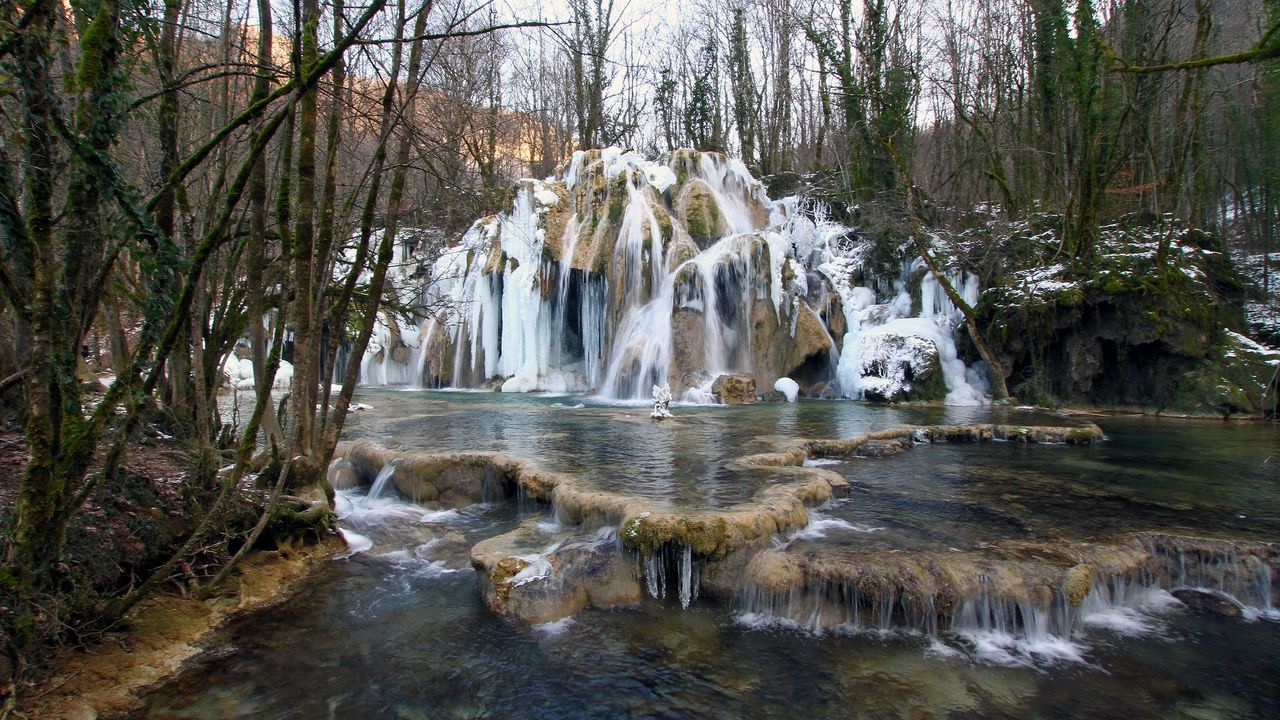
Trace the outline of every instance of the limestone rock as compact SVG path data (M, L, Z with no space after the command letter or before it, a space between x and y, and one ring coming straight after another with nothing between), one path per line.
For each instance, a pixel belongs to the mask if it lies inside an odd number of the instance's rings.
M370 484L386 464L396 466L391 481L399 492L415 502L437 502L448 508L462 507L487 500L487 496L503 494L512 480L505 468L501 467L495 454L486 452L446 453L416 453L400 456L391 451L362 442L339 447L338 456L349 464L362 485Z
M727 225L712 191L703 181L696 180L686 185L676 203L677 216L687 230L690 236L700 249L705 249L727 233Z
M913 444L910 438L901 437L889 439L870 439L857 449L855 454L859 457L876 458L892 457L903 453L912 448Z
M1188 588L1180 588L1170 591L1172 595L1185 605L1197 613L1217 615L1227 617L1238 617L1243 613L1240 604L1225 595L1210 591Z
M778 378L787 377L793 379L803 388L829 379L835 369L831 366L833 342L822 321L808 305L801 304L791 312L799 313L793 319L785 312L779 315L770 298L754 300L752 307L751 352L753 374L759 387L772 387Z
M685 308L676 307L673 311L671 326L671 369L668 381L674 392L678 395L689 389L703 385L709 377L698 369L705 367L705 326L701 313Z
M463 533L457 529L445 526L428 526L436 533L435 537L419 547L417 551L432 560L442 561L447 569L461 569L467 567L470 563L470 555L471 545Z
M712 393L718 397L724 404L748 404L756 402L756 385L755 380L751 375L737 374L725 374L717 377L711 386Z
M425 360L424 365L424 376L422 380L430 386L446 386L450 384L452 372L452 365L449 361L449 336L442 325L436 324L423 339Z
M1064 579L1064 589L1071 607L1079 607L1092 588L1092 570L1088 565L1080 564L1069 569Z
M637 564L619 548L616 537L607 531L585 536L547 535L531 520L509 533L482 541L471 549L471 562L479 573L481 594L487 606L496 613L532 624L551 622L570 616L589 605L603 608L635 604L640 601L642 591Z

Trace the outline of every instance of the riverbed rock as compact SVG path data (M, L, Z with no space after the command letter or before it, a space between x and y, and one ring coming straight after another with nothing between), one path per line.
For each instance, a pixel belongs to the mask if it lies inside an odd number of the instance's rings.
M1071 606L1079 607L1092 588L1092 578L1093 570L1089 565L1079 564L1068 570L1063 585L1063 589Z
M1233 618L1240 617L1242 613L1242 608L1239 603L1222 594L1205 590L1190 588L1179 588L1171 591L1171 595L1195 612Z
M750 404L756 402L756 385L755 380L752 376L743 374L724 374L717 377L712 385L711 392L725 404Z
M345 490L355 488L363 484L361 478L352 465L347 459L338 456L331 464L328 470L328 481L335 490Z
M889 439L877 439L869 440L856 450L856 456L870 458L882 458L896 456L909 450L914 446L909 436Z
M470 555L471 545L463 533L457 529L441 525L428 525L435 537L417 547L415 552L419 555L431 560L443 562L446 568L455 570L467 567L470 563Z
M513 480L503 458L491 452L439 453L408 453L403 455L362 442L340 445L334 455L348 462L360 486L369 484L388 463L395 467L391 480L398 491L414 502L435 502L447 508L458 508L504 495Z
M588 606L605 608L638 604L642 592L638 568L634 560L621 550L614 535L607 530L588 535L548 535L537 522L529 521L511 532L479 542L471 551L471 562L478 572L481 595L489 608L498 614L532 624L552 622L570 616Z

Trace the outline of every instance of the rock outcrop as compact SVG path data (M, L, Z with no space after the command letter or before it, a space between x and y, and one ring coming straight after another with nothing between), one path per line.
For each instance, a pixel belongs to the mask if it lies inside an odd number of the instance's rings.
M860 383L866 399L881 402L893 402L903 400L938 400L944 398L947 390L944 382L938 348L932 340L920 336L896 332L868 332L860 335L851 351L858 358L863 376Z
M723 404L749 404L757 401L755 378L749 375L731 374L725 374L717 377L713 383L711 389L712 394Z
M1236 618L1242 616L1243 610L1240 603L1220 593L1192 588L1177 588L1170 593L1182 603L1194 611L1205 614Z

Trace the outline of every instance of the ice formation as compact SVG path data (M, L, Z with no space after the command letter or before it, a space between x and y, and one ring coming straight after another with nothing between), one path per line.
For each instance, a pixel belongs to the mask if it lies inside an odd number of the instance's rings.
M253 390L255 386L255 378L252 359L239 359L232 353L223 362L222 374L229 386L241 390ZM294 372L293 364L281 359L273 383L273 389L287 389L291 382Z
M749 373L765 388L781 377L790 381L781 391L790 399L799 394L890 399L911 396L922 376L940 373L948 404L985 403L981 368L967 368L957 355L954 336L961 317L933 276L917 261L880 286L897 288L887 295L853 279L863 277L865 246L849 240L855 231L825 219L797 197L772 201L742 163L718 154L677 151L665 162L653 162L634 152L612 149L575 153L558 180L522 180L513 192L510 210L478 221L433 263L419 318L384 319L361 362L361 382L367 385L494 387L506 392L594 392L611 399L645 401L651 387L669 385L676 396L696 401L718 374ZM969 302L977 301L977 278L959 274L947 278ZM907 289L910 278L920 276L918 306Z
M793 379L783 377L777 380L774 384L774 389L783 394L788 402L795 402L799 392L799 385Z
M654 385L652 391L654 405L654 409L651 415L651 419L660 420L672 417L669 407L672 397L671 391L669 385L663 384L662 386Z

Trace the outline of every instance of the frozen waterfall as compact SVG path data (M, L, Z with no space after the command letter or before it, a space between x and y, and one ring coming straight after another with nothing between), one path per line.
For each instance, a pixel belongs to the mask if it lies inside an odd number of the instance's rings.
M863 285L865 245L848 241L857 231L829 221L798 197L772 201L741 162L716 154L681 150L661 164L615 148L575 153L558 181L521 180L508 211L480 220L433 262L419 315L380 326L360 366L363 384L500 389L505 392L595 392L610 399L648 401L652 386L669 384L677 398L710 399L710 382L723 373L752 375L761 389L790 377L802 395L896 400L933 388L949 404L985 403L984 373L960 360L954 339L962 317L919 260L904 262L898 276ZM977 302L978 278L958 272L947 278L969 302Z

